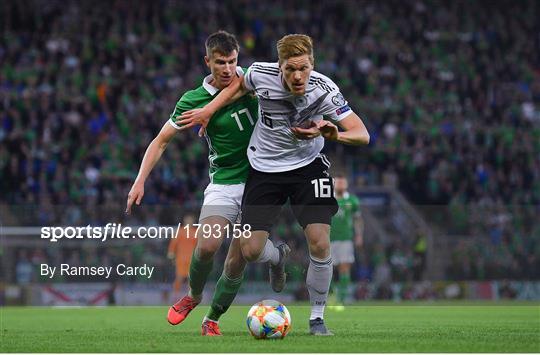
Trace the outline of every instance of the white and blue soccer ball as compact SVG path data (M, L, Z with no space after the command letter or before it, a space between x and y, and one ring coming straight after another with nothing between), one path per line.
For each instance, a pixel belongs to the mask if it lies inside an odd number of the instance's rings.
M274 300L263 300L252 306L247 315L247 324L250 334L257 339L281 339L285 337L291 328L291 316L284 304Z

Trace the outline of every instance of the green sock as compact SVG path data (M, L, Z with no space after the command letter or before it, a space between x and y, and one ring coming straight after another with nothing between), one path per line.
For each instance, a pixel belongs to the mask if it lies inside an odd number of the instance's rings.
M214 321L218 321L221 316L226 312L232 303L238 292L241 286L243 279L243 274L237 278L231 279L223 273L222 274L217 283L210 309L207 314L207 318Z
M196 248L193 253L190 265L189 276L189 284L191 291L191 295L197 297L202 295L203 289L206 283L209 274L212 270L213 266L213 258L208 261L201 261L196 254Z
M339 278L338 293L338 298L341 303L344 303L348 295L348 287L350 283L350 275L348 274L340 274Z

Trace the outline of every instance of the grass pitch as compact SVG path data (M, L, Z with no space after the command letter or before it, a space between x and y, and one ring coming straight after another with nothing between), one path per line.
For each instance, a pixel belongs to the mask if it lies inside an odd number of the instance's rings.
M249 306L233 306L220 322L223 337L201 337L200 332L200 322L209 306L198 306L185 322L177 326L171 326L165 321L167 307L49 308L23 307L7 307L1 309L1 333L0 352L176 352L204 352L208 353L233 352L271 352L275 353L314 352L540 352L540 305L536 303L473 303L428 304L424 303L384 304L363 303L348 307L342 312L327 310L325 318L328 326L336 335L332 337L312 337L308 332L309 307L302 305L288 305L292 318L292 330L284 340L254 340L248 333L245 320Z

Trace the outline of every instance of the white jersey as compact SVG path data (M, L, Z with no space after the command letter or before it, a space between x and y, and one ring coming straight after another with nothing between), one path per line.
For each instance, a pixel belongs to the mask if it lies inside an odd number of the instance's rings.
M305 96L295 96L286 89L278 63L255 62L249 67L244 78L245 87L249 90L254 91L259 101L259 117L250 140L248 151L249 162L254 169L264 172L280 172L293 170L308 165L318 156L324 145L324 138L320 136L314 139L304 140L296 138L290 129L297 126L306 127L312 121L317 122L325 118L338 122L353 112L336 85L327 77L313 70L306 86Z

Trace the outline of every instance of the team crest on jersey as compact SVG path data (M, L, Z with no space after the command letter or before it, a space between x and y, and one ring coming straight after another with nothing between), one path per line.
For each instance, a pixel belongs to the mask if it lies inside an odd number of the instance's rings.
M306 97L304 96L294 97L294 102L295 106L300 107L306 107L308 102Z
M342 94L341 93L337 93L336 95L332 97L332 100L333 104L340 107L345 105L346 101Z

